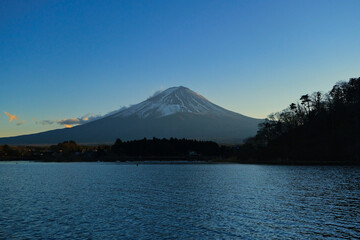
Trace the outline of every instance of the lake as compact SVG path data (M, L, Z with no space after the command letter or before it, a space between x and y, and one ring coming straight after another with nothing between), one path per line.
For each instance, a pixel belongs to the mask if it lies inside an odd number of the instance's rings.
M19 162L19 164L5 162L0 164L0 239L132 239L238 239L297 239L360 238L360 167L321 166L286 166L223 164L142 164L104 163L51 163Z

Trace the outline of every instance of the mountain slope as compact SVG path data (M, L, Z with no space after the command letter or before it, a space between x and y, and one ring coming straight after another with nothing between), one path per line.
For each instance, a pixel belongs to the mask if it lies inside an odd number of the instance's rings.
M148 138L156 137L161 138L166 137L187 138L230 143L240 142L245 138L255 135L257 130L257 126L262 120L248 117L225 109L212 103L205 98L185 87L172 87L140 103L98 120L68 129L61 129L35 134L6 138L0 138L0 144L52 144L68 140L73 140L79 143L89 144L94 143L112 143L118 138L125 140Z

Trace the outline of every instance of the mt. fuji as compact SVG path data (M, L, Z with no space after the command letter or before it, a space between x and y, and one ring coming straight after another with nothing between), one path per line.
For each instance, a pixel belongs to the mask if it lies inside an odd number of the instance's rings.
M158 138L183 138L203 140L211 140L224 143L239 143L246 138L255 135L257 130L257 126L262 120L249 117L230 111L212 103L201 95L185 87L182 86L178 87L173 87L159 93L140 103L121 110L113 114L91 122L71 128L54 130L40 133L13 137L0 138L0 144L54 144L68 140L72 140L83 144L112 143L118 138L124 140L128 140L157 137Z

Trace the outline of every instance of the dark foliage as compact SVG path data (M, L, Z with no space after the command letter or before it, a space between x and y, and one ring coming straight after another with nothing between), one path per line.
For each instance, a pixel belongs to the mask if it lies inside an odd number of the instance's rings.
M193 140L172 138L168 139L162 139L154 138L150 140L143 138L145 139L123 142L118 138L115 143L112 147L112 151L120 156L185 156L193 154L194 155L200 154L206 156L215 156L220 153L220 149L217 143L209 141L199 141Z
M306 94L300 97L300 103L292 103L287 109L269 116L264 123L260 124L258 132L256 136L247 140L241 150L242 158L250 158L265 161L269 160L290 163L313 163L360 164L360 78L353 78L346 82L339 82L326 94L316 92L311 95Z
M116 161L162 160L208 160L214 157L218 157L224 154L228 155L232 152L227 148L222 146L221 149L216 142L170 138L172 139L160 139L154 138L150 140L145 139L123 142L118 138L113 146L105 145L89 146L79 145L73 141L66 141L56 145L46 146L16 146L0 145L0 160L26 160L49 161L69 162L74 161Z
M0 146L0 156L9 157L9 158L18 156L20 155L19 151L15 148L13 148L7 145L2 145L4 146Z
M69 140L71 141L67 141L60 143L59 144L50 146L50 149L54 152L60 152L64 154L65 155L71 155L72 153L80 151L80 147L75 141Z

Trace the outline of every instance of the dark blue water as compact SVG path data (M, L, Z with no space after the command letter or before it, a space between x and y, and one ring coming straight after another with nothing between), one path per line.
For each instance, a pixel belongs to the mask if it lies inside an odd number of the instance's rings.
M277 166L225 164L141 165L128 165L111 163L0 163L0 239L117 239L121 238L150 239L172 238L189 239L255 239L297 239L360 238L360 169L355 167Z

